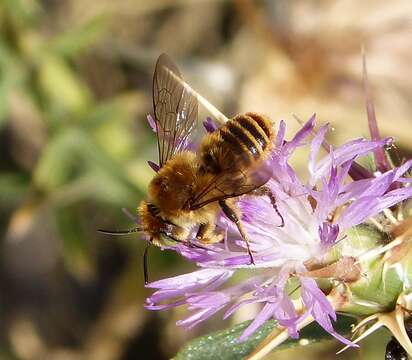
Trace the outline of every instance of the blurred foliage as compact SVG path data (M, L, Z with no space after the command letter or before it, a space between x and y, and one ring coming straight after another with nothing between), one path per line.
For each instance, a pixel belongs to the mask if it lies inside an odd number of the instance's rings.
M188 339L225 326L218 318L189 332L176 328L174 322L185 315L182 309L156 314L144 310L143 303L147 293L143 286L141 263L143 243L134 237L112 238L97 235L96 228L119 229L132 227L134 222L120 211L124 207L134 213L153 174L145 161L156 158L154 135L146 125L145 116L150 110L151 77L155 59L162 52L169 52L176 60L189 83L229 115L245 110L262 111L275 119L286 118L290 132L299 126L292 113L304 118L316 111L321 121L331 121L336 129L331 139L338 144L349 137L367 135L361 84L360 45L365 44L380 124L384 135L394 135L399 141L400 157L410 155L412 84L408 76L412 52L408 42L412 33L410 1L397 0L397 6L381 1L337 1L330 4L320 1L238 1L98 0L1 0L0 6L0 227L2 236L0 266L0 358L5 359L163 359L172 357ZM173 254L154 249L150 259L151 277L156 278L180 273L192 267ZM232 323L253 317L253 312L244 311L235 316ZM361 358L376 358L376 349L365 348ZM333 354L334 348L312 350L314 354ZM347 358L358 358L357 352L347 352ZM297 166L304 165L304 159L297 158Z

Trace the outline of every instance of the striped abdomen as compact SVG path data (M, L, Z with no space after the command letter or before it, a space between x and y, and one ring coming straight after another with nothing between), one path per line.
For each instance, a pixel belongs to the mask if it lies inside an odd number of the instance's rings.
M204 170L208 172L218 173L232 167L239 168L250 167L264 159L271 150L274 133L273 125L269 119L255 113L247 113L243 115L238 115L229 121L222 127L207 137L203 142L200 149L200 153Z

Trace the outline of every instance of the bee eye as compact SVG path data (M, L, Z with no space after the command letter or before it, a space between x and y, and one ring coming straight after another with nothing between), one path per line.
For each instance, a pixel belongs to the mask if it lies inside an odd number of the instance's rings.
M147 206L149 211L153 217L154 216L157 217L159 215L160 211L158 207L157 207L153 204L149 203Z

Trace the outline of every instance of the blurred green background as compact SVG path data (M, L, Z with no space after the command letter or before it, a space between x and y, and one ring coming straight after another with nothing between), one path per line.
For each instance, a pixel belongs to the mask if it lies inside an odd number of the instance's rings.
M151 111L151 79L156 58L164 51L173 58L190 84L230 117L241 111L261 111L277 121L286 119L290 134L299 126L292 114L304 119L316 112L320 122L332 122L334 129L330 140L338 144L354 136L368 136L362 86L361 45L365 45L370 78L382 133L395 137L401 156L410 156L412 149L411 137L412 85L410 65L412 61L412 4L409 0L383 1L342 0L338 1L162 0L0 0L0 13L0 359L53 359L60 360L169 359L189 339L252 317L255 309L247 308L225 323L218 316L190 331L176 327L175 321L185 315L184 308L157 314L143 309L144 298L150 293L143 287L142 258L144 244L137 236L111 237L98 234L96 228L125 229L134 225L120 210L127 207L133 214L153 174L146 161L156 159L155 137L146 124L146 114ZM150 255L151 279L157 279L191 270L193 266L169 252L154 249ZM329 343L275 353L271 358L333 359L339 344ZM338 357L342 359L382 359L388 334L383 330L358 351L351 350ZM304 168L304 157L295 165Z

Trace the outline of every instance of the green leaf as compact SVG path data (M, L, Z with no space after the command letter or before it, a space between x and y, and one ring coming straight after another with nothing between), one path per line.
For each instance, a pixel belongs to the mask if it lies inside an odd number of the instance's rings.
M48 54L44 54L41 65L39 68L39 83L42 91L48 100L51 109L56 109L60 112L65 113L84 111L90 104L92 100L92 96L88 88L79 76L75 72L62 58Z
M17 25L22 28L26 28L30 26L35 20L38 15L42 10L40 5L37 0L3 0L1 4L4 6L4 9L8 16L10 16L13 21Z
M13 206L20 201L23 197L27 195L29 188L30 183L28 178L18 173L2 173L0 176L0 204L9 206Z
M107 26L107 18L104 16L97 16L74 28L69 29L66 33L60 34L51 41L50 48L53 50L66 57L73 58L83 51L90 50L90 46L96 43L103 34Z
M84 134L76 128L66 128L58 132L54 137L50 139L47 145L43 151L34 173L34 179L36 184L41 188L47 190L55 189L70 181L70 175L75 171L72 169L76 169L82 164L79 160L79 157L87 151L82 149L86 142L84 139Z
M268 321L257 331L245 341L240 343L237 340L242 333L251 322L247 321L225 330L212 333L198 338L191 341L183 347L175 357L174 360L184 360L188 359L195 360L237 360L242 359L253 351L266 336L276 327L276 322L273 320ZM332 339L331 335L323 330L317 323L312 323L300 332L300 338L296 340L289 339L275 349L282 349L297 346L304 338L306 344ZM354 319L343 316L339 316L337 321L334 325L335 330L342 334L346 334L350 333L351 325L355 323Z
M93 197L118 204L122 203L124 207L133 199L140 199L142 194L136 185L132 183L124 172L123 167L104 153L103 149L99 147L89 135L80 128L72 127L67 127L56 134L48 143L42 153L34 173L34 181L37 187L53 195L53 200L58 204L70 203L81 199Z
M7 45L0 34L0 127L5 123L9 109L9 96L18 86L22 85L27 74L25 67L18 55Z
M63 248L62 255L65 266L70 272L80 278L86 274L90 273L91 264L90 263L89 243L86 239L85 233L78 218L79 207L72 206L72 207L57 208L54 212L56 222L62 241Z

